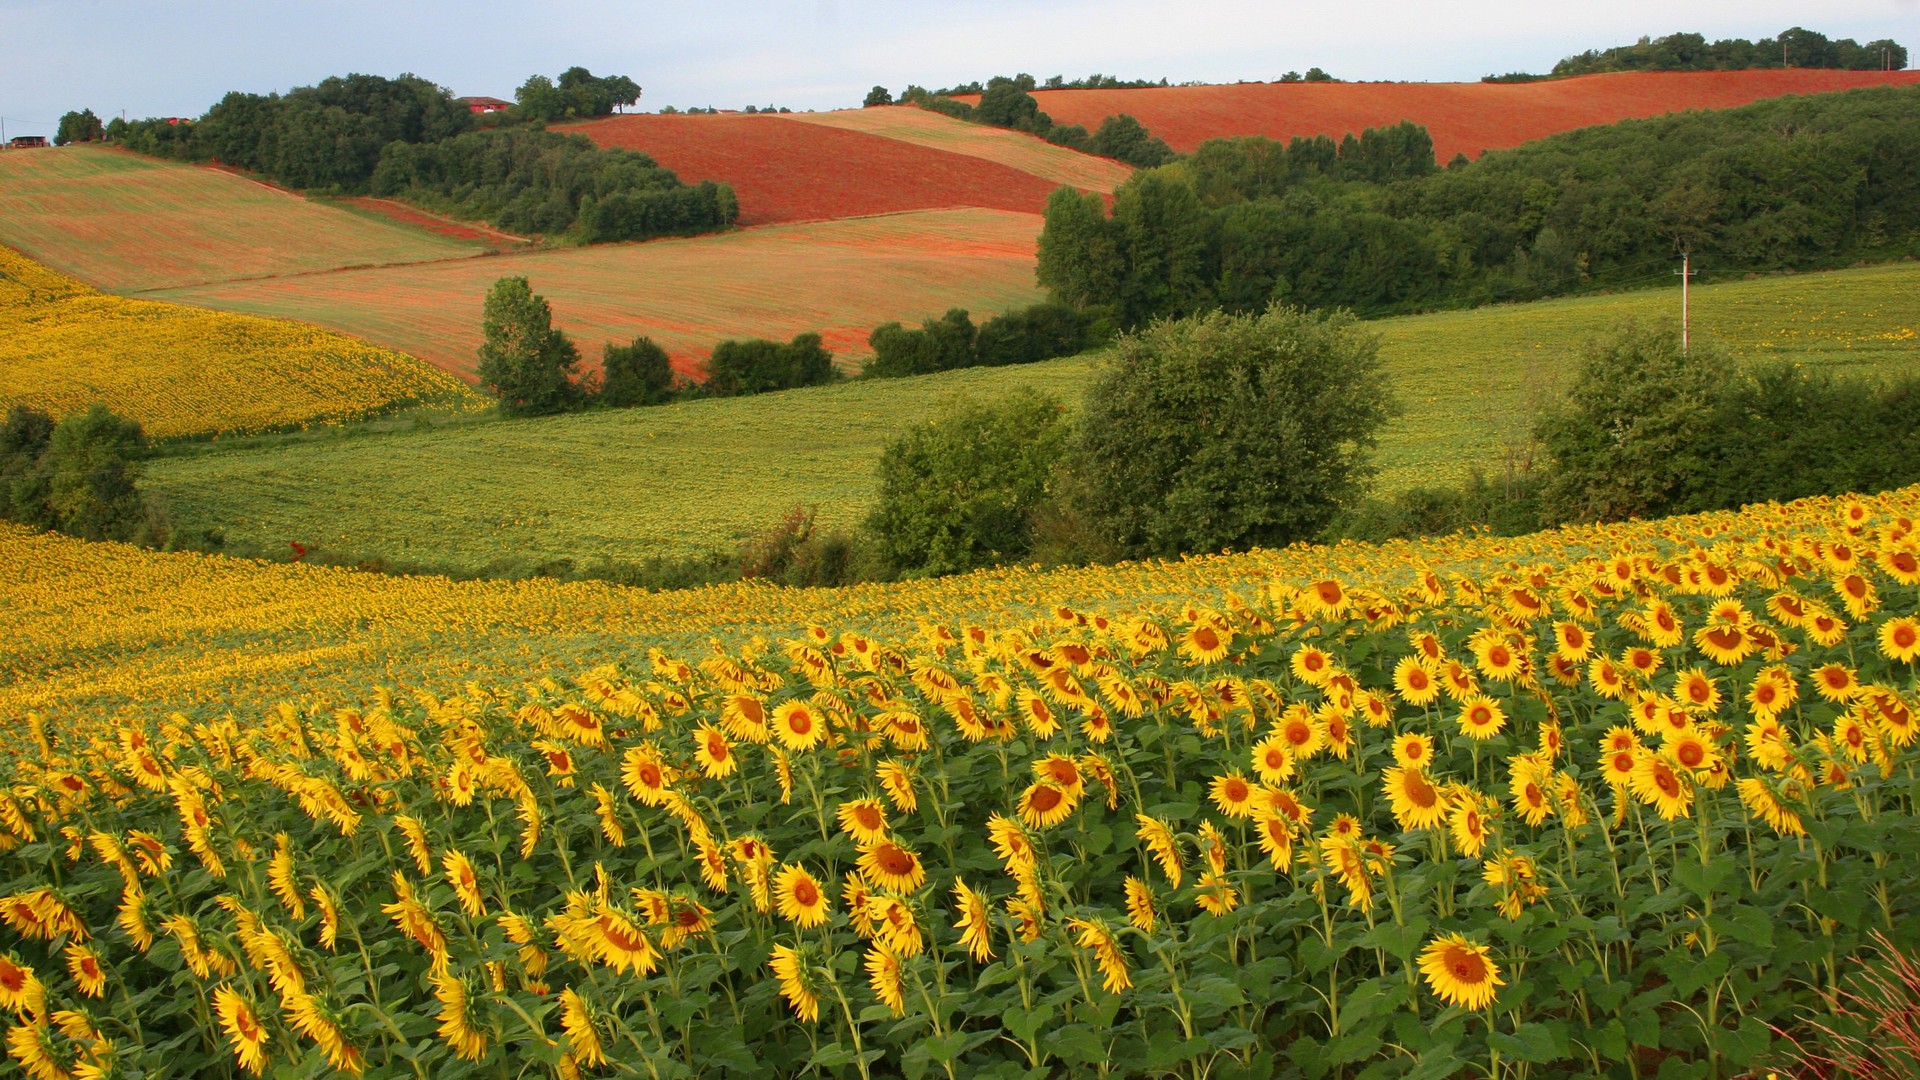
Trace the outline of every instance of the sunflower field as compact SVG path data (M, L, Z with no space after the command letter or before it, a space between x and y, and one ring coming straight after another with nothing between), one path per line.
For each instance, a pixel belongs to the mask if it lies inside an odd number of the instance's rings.
M225 313L102 293L0 246L0 408L21 403L62 417L98 401L139 423L156 438L251 433L362 419L417 405L477 411L490 403L454 377L403 354L291 321Z
M844 1076L1730 1076L1766 1066L1876 930L1908 948L1920 937L1915 709L1920 641L1920 489L1561 535L1557 549L1467 537L1418 549L1293 549L1219 582L1203 601L1160 596L1102 613L1062 602L884 636L836 623L834 593L813 593L820 621L786 636L722 638L675 654L637 638L628 659L560 678L404 692L369 686L359 706L296 701L141 718L26 714L0 731L8 775L0 803L0 1008L11 1013L6 1050L27 1075L695 1076L817 1073Z

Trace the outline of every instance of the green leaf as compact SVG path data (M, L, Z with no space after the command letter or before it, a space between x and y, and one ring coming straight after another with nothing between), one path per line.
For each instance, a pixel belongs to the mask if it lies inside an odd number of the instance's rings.
M1772 921L1767 912L1755 907L1740 907L1733 912L1727 920L1725 934L1734 940L1764 949L1771 949L1773 945L1773 928Z
M1599 1055L1613 1061L1624 1062L1630 1054L1626 1028L1620 1021L1616 1019L1590 1031L1590 1044Z
M1086 1027L1081 1025L1072 1025L1050 1033L1048 1048L1063 1061L1072 1064L1092 1064L1104 1061L1106 1057L1106 1044Z
M1055 1012L1054 1005L1043 1003L1032 1009L1012 1009L1003 1017L1003 1025L1010 1034L1023 1043L1031 1043L1036 1032L1051 1019Z
M1516 1031L1511 1034L1495 1030L1489 1037L1489 1044L1503 1054L1525 1062L1543 1064L1567 1056L1564 1026L1557 1032L1548 1023L1521 1023Z

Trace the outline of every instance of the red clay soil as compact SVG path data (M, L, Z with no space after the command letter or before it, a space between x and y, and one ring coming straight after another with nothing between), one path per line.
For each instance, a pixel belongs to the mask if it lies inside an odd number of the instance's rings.
M445 218L397 201L364 196L345 198L347 203L397 222L457 240L468 240L505 248L528 242L526 238L514 236L482 225Z
M687 182L714 180L731 184L739 201L741 225L833 219L912 210L977 207L1038 213L1057 184L996 162L860 132L798 122L773 114L621 115L556 129L586 135L600 145L643 151Z
M1056 123L1080 123L1092 131L1107 115L1130 114L1179 152L1190 152L1207 138L1260 134L1279 139L1323 134L1335 137L1409 119L1428 128L1441 162L1462 151L1469 157L1577 128L1692 109L1729 108L1784 94L1828 92L1882 84L1920 84L1920 71L1847 71L1812 69L1777 69L1722 72L1615 73L1518 84L1458 83L1277 83L1105 90L1040 90L1033 96Z

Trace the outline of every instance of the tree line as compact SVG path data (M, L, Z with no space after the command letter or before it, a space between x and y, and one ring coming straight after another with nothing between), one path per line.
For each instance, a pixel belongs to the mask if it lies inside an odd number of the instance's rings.
M1040 242L1038 276L1054 300L1075 308L1105 308L1122 328L1213 309L1252 313L1279 299L1313 308L1345 307L1366 316L1534 298L1666 279L1678 252L1693 251L1705 276L1824 266L1920 253L1920 126L1912 122L1920 87L1881 87L1843 93L1780 98L1732 110L1685 113L1569 132L1436 170L1425 131L1408 123L1342 140L1211 140L1182 163L1138 172L1116 192L1110 213L1099 199L1062 188L1051 197Z
M1850 38L1833 40L1820 33L1795 26L1772 38L1707 40L1703 34L1688 32L1639 39L1635 44L1585 52L1560 60L1551 71L1555 77L1626 71L1699 71L1789 67L1855 70L1905 69L1909 57L1905 48L1889 38L1860 44Z
M1033 76L1024 73L1014 76L994 76L983 85L976 83L937 92L910 84L897 101L958 119L1034 134L1054 144L1144 168L1166 164L1178 156L1164 141L1153 135L1134 117L1125 113L1106 117L1091 134L1082 124L1056 125L1048 114L1040 110L1032 92L1038 86ZM887 88L875 86L863 103L868 107L895 103ZM972 105L954 99L951 93L980 93L979 103ZM1166 85L1163 81L1136 85Z
M554 81L536 75L518 90L519 103L505 113L478 117L445 89L417 76L347 75L281 94L230 92L194 123L114 120L104 128L106 137L148 155L192 161L213 161L248 169L296 190L400 198L430 210L488 222L498 228L589 243L707 232L729 227L737 217L737 201L725 184L687 185L642 152L594 146L590 139L543 130L548 121L603 115L638 98L639 88L624 76L598 77L574 67Z

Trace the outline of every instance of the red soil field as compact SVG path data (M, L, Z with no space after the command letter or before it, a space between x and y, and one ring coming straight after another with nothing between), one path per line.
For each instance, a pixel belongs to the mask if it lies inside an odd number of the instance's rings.
M1040 90L1033 96L1056 123L1079 123L1092 130L1107 116L1128 113L1180 152L1190 152L1208 138L1260 134L1278 139L1323 134L1338 138L1347 133L1408 120L1424 125L1433 137L1437 158L1444 162L1460 152L1475 158L1482 150L1502 149L1563 131L1686 110L1727 108L1785 94L1828 92L1882 84L1920 84L1920 71L1847 71L1816 69L1778 69L1722 72L1612 73L1530 83L1265 83L1109 90Z
M741 226L832 219L914 210L972 207L1040 213L1056 183L996 162L860 132L800 122L776 114L664 115L619 115L555 129L589 136L599 145L640 150L688 182L714 180L731 184L739 201Z

